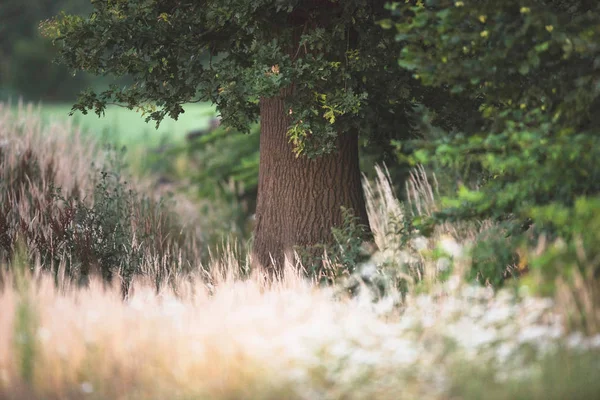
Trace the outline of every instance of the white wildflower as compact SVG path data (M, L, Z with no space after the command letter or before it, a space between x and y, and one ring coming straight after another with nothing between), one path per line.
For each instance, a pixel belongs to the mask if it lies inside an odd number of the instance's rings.
M397 339L393 342L393 346L389 344L387 347L395 347L395 351L390 352L390 358L393 363L403 364L408 365L415 363L419 358L420 352L417 350L418 348L417 344L411 341L404 339Z
M94 392L94 388L92 384L90 382L86 381L84 382L82 382L80 386L81 391L86 394L90 394Z
M442 272L447 270L451 267L452 263L451 260L445 257L442 257L436 261L436 267L437 271Z
M497 333L492 329L486 329L479 326L469 319L464 317L455 324L448 326L446 331L450 337L456 341L460 346L468 350L477 350L489 344L497 339Z
M584 338L583 334L579 332L577 332L570 334L566 339L566 343L569 348L580 348L584 347Z
M525 326L519 333L517 338L519 343L534 343L547 337L549 330L548 326L536 325L531 326Z
M37 335L39 339L43 342L46 342L51 338L52 334L50 330L44 327L40 327L37 331Z
M496 350L496 356L499 362L502 363L506 363L506 362L513 353L517 347L513 344L508 342L504 342L499 345Z
M396 300L393 296L387 296L382 299L382 300L375 303L373 307L376 314L379 315L385 314L390 312L393 311L397 301Z
M475 320L478 320L484 317L489 311L489 309L479 304L472 304L468 309L468 315Z
M512 307L503 305L499 305L495 307L490 307L485 313L482 320L483 324L493 325L498 324L502 322L507 322L512 316L514 311Z
M375 352L369 351L365 349L358 348L347 354L349 357L349 361L350 365L355 365L361 367L370 366L374 366L380 364L382 360L378 356Z
M412 239L411 242L412 247L416 249L418 251L422 251L428 248L428 239L422 236L419 236Z
M375 263L371 261L370 261L363 263L360 268L360 273L361 277L366 278L370 278L376 275L377 275L377 267Z
M445 236L440 240L439 244L441 248L444 252L452 257L457 258L463 256L463 249L461 245L457 243L455 239L449 236Z
M448 279L447 284L448 289L453 292L457 290L460 286L461 280L459 276L455 274L456 275L453 275Z

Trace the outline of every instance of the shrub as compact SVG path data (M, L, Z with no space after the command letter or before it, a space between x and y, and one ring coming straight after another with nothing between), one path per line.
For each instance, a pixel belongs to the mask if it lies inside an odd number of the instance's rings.
M321 244L303 247L299 246L295 249L299 259L297 260L310 277L316 282L328 284L339 283L340 278L348 277L358 271L359 265L370 257L364 245L365 241L369 239L367 227L360 224L359 218L355 216L353 210L342 208L343 219L342 226L332 228L333 241L331 245Z
M507 262L516 257L518 247L541 235L555 238L559 235L570 241L580 228L569 221L557 222L539 210L557 207L570 214L580 196L597 196L600 192L600 138L597 133L598 110L600 90L597 64L600 46L600 15L597 3L574 0L544 1L525 6L519 0L469 2L429 1L422 7L416 2L398 3L390 7L396 18L397 39L405 44L398 62L412 71L425 87L444 88L456 96L443 106L445 110L476 106L479 113L478 119L457 124L433 141L424 140L399 144L400 154L414 163L436 164L447 169L471 170L456 194L446 200L442 209L425 222L429 224L447 221L477 221L491 219L500 222L512 238L505 242L489 243L497 254L498 265L488 268L488 278L497 283L502 282ZM435 114L442 115L437 104L425 104Z

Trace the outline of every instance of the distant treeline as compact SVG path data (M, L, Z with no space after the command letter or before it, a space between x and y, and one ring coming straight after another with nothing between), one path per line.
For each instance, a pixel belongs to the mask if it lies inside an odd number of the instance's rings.
M0 5L0 100L23 98L28 101L62 102L74 100L80 90L90 86L99 88L107 84L109 79L80 73L75 76L66 67L53 63L56 51L50 40L42 37L39 31L39 22L57 15L62 11L71 14L87 14L93 9L90 0L1 0Z

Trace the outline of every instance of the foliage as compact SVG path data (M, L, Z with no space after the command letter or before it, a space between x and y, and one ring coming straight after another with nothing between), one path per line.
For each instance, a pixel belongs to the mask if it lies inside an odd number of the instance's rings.
M79 264L79 271L87 280L91 267L96 267L103 277L110 281L117 270L127 284L135 272L139 272L143 259L145 249L138 245L137 241L142 243L148 239L152 233L141 230L135 233L135 225L130 222L134 214L134 207L139 207L139 212L144 212L145 201L136 199L136 195L132 190L127 188L127 182L123 180L118 169L120 161L116 158L115 163L107 165L107 169L99 170L93 178L95 188L91 195L92 205L87 205L78 199L66 198L58 194L56 198L57 202L65 205L64 211L59 214L59 218L64 225L64 233L57 239L65 242L66 249L74 255L75 265Z
M598 60L600 53L600 10L597 2L573 0L532 2L525 4L521 1L432 1L396 3L390 7L393 17L386 25L396 27L398 41L404 45L399 60L401 65L413 71L413 76L426 86L446 89L451 93L470 98L479 104L480 117L477 124L459 126L438 140L398 144L402 154L409 154L411 162L434 163L444 168L470 168L474 185L460 187L456 197L446 199L445 208L434 216L444 221L494 218L507 224L507 234L519 236L533 224L531 231L537 235L542 232L553 237L559 232L569 239L581 228L567 220L559 221L542 217L544 208L552 205L569 210L575 207L577 197L598 195L600 188L600 137L597 132L600 79ZM454 100L452 108L466 107L464 103Z
M189 167L194 183L198 184L199 194L204 197L209 197L215 193L224 192L218 187L231 182L235 186L233 192L250 201L255 201L258 183L259 139L259 126L254 124L249 135L238 132L231 132L231 129L220 127L192 140L187 145L181 145L175 152L186 152L189 160Z
M515 251L521 244L520 238L512 235L506 236L506 228L500 224L498 225L477 236L472 251L472 267L467 274L467 278L473 280L477 280L483 283L498 287L502 286L508 279L517 277L519 274L519 258Z
M360 225L359 218L354 215L352 210L343 208L342 213L344 220L342 226L334 228L332 230L335 242L331 256L343 269L349 273L353 272L361 260L365 255L362 245L367 235L367 227Z
M11 61L9 79L6 83L14 92L28 100L36 100L41 99L53 101L73 99L88 81L82 74L73 77L66 68L51 64L56 52L49 41L41 39L34 40L28 39L20 39L14 43L11 55Z
M563 312L563 316L571 329L585 332L591 335L600 333L600 253L598 245L600 241L600 198L579 197L572 208L557 204L553 204L537 209L535 217L543 221L551 221L566 239L560 238L553 240L543 237L537 245L529 250L530 266L533 276L528 280L540 295L555 294Z
M259 98L275 96L284 88L294 84L294 94L287 99L291 118L287 133L297 152L313 156L332 152L335 137L341 132L358 131L365 136L387 138L409 137L412 131L407 115L416 101L431 94L431 89L421 91L413 78L398 67L395 56L401 47L390 33L374 23L385 15L384 1L288 0L267 0L230 2L210 1L181 5L164 1L129 0L114 2L94 2L94 10L88 19L66 14L45 24L42 31L60 45L60 61L72 68L98 74L133 75L134 84L97 93L90 91L83 93L74 109L85 112L91 108L101 115L109 103L116 102L131 108L139 108L147 112L147 120L161 121L167 115L175 118L183 112L182 103L208 101L215 103L225 125L247 133L259 115ZM199 55L209 53L209 64L200 62Z
M332 228L333 240L332 244L322 243L312 246L296 247L296 251L304 268L312 279L319 283L334 283L342 278L346 278L358 271L359 265L369 257L363 245L368 236L368 228L360 224L360 219L356 217L351 209L342 208L343 222L341 226Z
M556 203L537 208L534 214L534 218L544 223L551 223L558 228L558 234L565 238L569 238L567 242L559 241L553 246L538 257L531 263L531 268L539 269L541 273L546 274L548 280L553 280L562 275L571 276L577 269L580 273L589 269L595 276L600 276L600 252L598 248L600 241L600 199L594 198L580 197L575 202L572 208Z
M78 112L69 117L71 105L66 103L56 103L54 104L44 104L40 109L41 123L46 124L52 123L71 124L79 128L83 131L94 135L96 141L120 147L124 146L128 149L125 155L128 163L136 173L148 172L147 168L158 162L157 157L163 163L169 163L165 150L173 146L180 145L190 131L206 127L214 113L214 108L208 104L190 104L185 106L186 113L179 117L177 121L169 118L165 119L158 130L145 123L135 111L115 106L108 107L105 116L101 118L93 114L84 115ZM13 110L18 111L16 104Z

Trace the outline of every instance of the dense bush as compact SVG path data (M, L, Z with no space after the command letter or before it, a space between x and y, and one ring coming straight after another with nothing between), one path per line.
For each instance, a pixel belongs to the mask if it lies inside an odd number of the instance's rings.
M505 263L514 257L499 255L499 251L516 255L515 248L528 237L535 241L542 233L552 239L560 235L570 242L576 234L593 228L588 222L578 223L571 219L551 216L550 210L562 210L558 215L573 213L577 204L585 203L593 210L595 202L589 200L600 193L600 137L598 133L600 78L598 59L600 55L600 7L597 3L574 0L537 2L526 6L518 0L473 2L431 1L391 5L394 20L382 22L397 29L397 39L405 44L399 60L404 67L414 71L414 77L426 86L444 88L450 93L471 98L481 113L477 124L462 124L435 140L400 144L401 154L414 162L434 164L447 169L469 169L470 174L456 196L446 199L445 207L433 216L433 220L444 221L493 219L504 224L504 236L511 236L510 242L498 243L507 249L495 248L498 267L485 266L498 272L487 277L499 283L506 272ZM447 106L459 109L466 106L464 102L456 100ZM588 241L587 245L596 248L598 242Z

